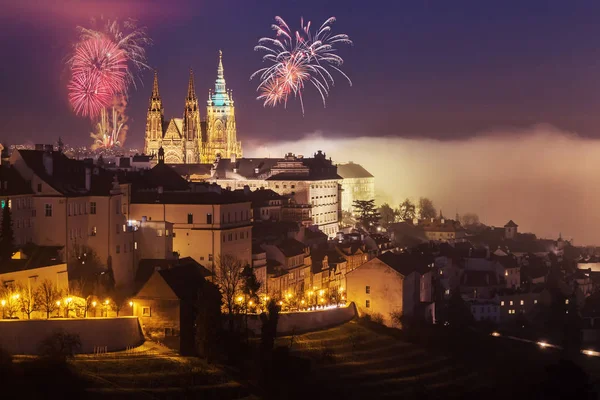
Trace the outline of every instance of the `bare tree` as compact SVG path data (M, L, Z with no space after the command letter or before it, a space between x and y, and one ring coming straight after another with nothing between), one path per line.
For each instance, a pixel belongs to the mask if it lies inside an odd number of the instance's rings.
M40 309L46 313L46 318L50 318L51 313L59 308L59 304L57 304L61 298L61 291L50 280L46 279L39 285L35 293Z
M412 220L416 217L416 207L414 203L408 198L406 198L400 205L398 210L397 211L399 220L403 221Z
M16 315L20 309L19 298L20 300L20 294L17 286L0 286L0 298L2 310L2 317L11 319L16 317Z
M217 257L215 265L216 281L222 292L225 305L229 314L230 330L233 330L233 314L236 309L236 297L241 293L243 281L242 273L244 269L244 263L236 257L228 254L225 254Z
M419 203L418 207L419 211L419 216L421 219L425 219L434 218L437 216L437 212L432 201L428 198L424 197L419 198Z
M472 226L476 226L480 224L479 216L477 214L473 213L466 213L462 216L460 221L463 226L467 227Z
M31 314L39 309L39 305L35 295L35 291L31 290L31 285L27 285L26 287L22 285L18 285L17 288L19 295L18 299L20 308L23 314L27 316L27 319L31 319Z
M70 290L70 294L77 297L81 299L74 302L74 306L80 315L83 315L83 318L87 318L87 316L94 303L97 302L98 289L97 286L99 285L90 285L82 278L69 282Z

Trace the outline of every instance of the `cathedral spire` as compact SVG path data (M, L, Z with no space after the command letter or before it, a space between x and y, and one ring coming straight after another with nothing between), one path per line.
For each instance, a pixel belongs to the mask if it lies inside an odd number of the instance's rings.
M226 84L224 76L224 71L222 59L222 52L223 51L219 50L219 60L217 72L217 78L215 82L215 89L209 101L209 105L222 106L226 106L230 105L230 101L228 93L226 88Z
M224 70L222 60L222 52L223 51L219 50L219 57L218 74L218 79L223 79L224 81Z
M187 99L190 100L196 100L196 96L194 82L193 70L190 67L190 74L188 86L188 90Z
M152 94L152 98L158 98L160 97L159 93L158 80L158 72L155 68L154 73L154 78Z

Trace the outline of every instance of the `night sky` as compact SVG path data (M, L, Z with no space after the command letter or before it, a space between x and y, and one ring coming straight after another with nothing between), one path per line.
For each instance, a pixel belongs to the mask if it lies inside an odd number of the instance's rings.
M37 2L39 1L2 1L0 48L3 69L0 75L0 140L11 143L46 142L61 136L71 144L89 144L90 122L71 113L66 94L68 75L63 63L76 36L75 26L88 24L90 16L133 17L146 26L154 44L147 53L150 66L158 68L166 118L182 116L189 68L195 69L197 94L202 102L215 81L218 49L223 49L227 85L233 90L237 108L238 138L244 142L255 141L291 140L319 130L335 137L388 136L443 139L463 139L494 128L520 128L543 122L588 137L597 137L600 102L600 23L600 3L591 1L459 1L433 0L409 1L317 0L292 1L272 0L69 1ZM353 80L353 88L339 78L324 110L316 91L310 88L306 92L306 114L303 118L298 102L292 101L287 108L265 109L255 98L256 81L249 82L249 75L261 66L261 55L252 50L259 37L272 35L270 25L278 14L296 28L302 15L318 25L330 16L338 17L333 29L349 34L355 45L341 49L345 70ZM144 85L131 91L128 110L130 128L127 146L141 146L152 73L144 74Z

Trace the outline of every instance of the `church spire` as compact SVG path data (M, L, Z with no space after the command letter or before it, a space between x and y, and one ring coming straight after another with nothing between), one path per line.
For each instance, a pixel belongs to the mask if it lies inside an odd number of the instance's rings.
M158 80L158 72L155 68L154 73L154 80L153 84L152 97L153 99L158 98L160 97L159 93Z
M218 79L223 79L224 81L224 70L222 60L222 52L223 51L219 50L219 57L218 74Z
M194 82L193 70L190 67L190 74L188 86L188 90L187 99L190 100L196 100L196 96Z

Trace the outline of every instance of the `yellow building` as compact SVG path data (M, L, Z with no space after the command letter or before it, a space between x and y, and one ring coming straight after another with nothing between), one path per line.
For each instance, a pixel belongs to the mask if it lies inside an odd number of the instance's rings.
M157 155L160 148L164 149L165 164L192 164L213 162L216 157L242 157L241 142L237 141L237 136L234 101L231 92L227 91L222 60L222 53L220 53L214 92L209 92L206 111L206 121L201 122L199 105L195 89L193 73L190 69L190 74L183 118L172 118L167 123L164 119L164 110L158 86L158 76L156 72L147 114L144 153Z
M134 263L134 244L132 232L128 227L122 204L123 193L122 188L114 176L101 168L86 166L83 162L67 158L64 154L52 150L52 146L46 146L45 150L17 150L12 153L10 162L24 180L28 181L33 192L33 205L31 210L32 238L31 242L41 246L64 246L64 261L68 262L79 246L86 246L94 250L99 256L104 264L112 268L117 286L128 287L132 285L135 274Z
M233 193L219 190L204 193L194 192L141 192L133 193L130 208L130 219L135 221L150 222L166 221L172 224L172 232L167 230L157 230L157 236L172 236L172 249L182 257L191 257L199 263L212 270L215 260L222 254L234 255L245 263L252 264L251 232L252 228L251 217L251 201L241 201Z

